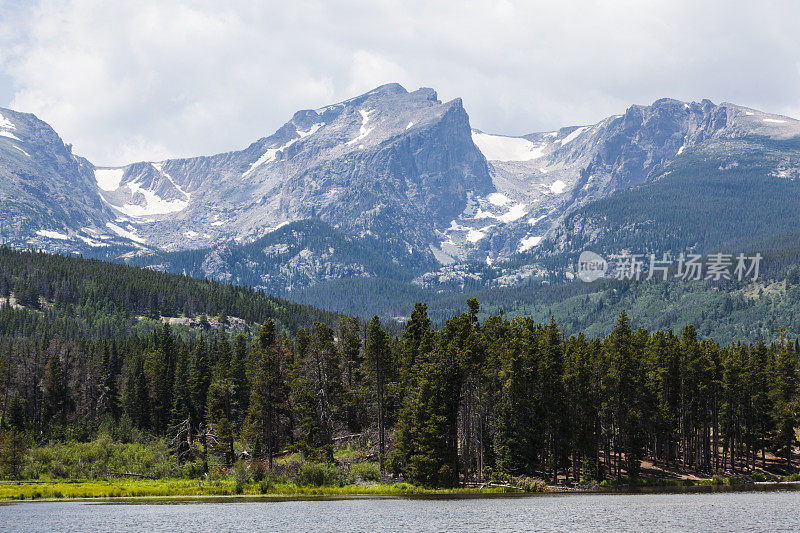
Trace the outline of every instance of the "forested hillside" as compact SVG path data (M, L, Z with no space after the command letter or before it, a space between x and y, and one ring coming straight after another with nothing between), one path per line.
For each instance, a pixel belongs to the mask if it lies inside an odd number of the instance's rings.
M295 332L302 326L318 321L334 323L337 315L281 299L266 296L262 293L245 287L169 274L107 262L35 252L20 252L0 247L0 292L5 304L0 309L0 335L29 337L38 334L67 339L80 338L114 338L130 335L133 330L138 330L143 318L216 316L225 315L238 318L250 325L272 318L283 328Z
M381 470L422 486L452 486L469 480L513 480L516 485L533 476L548 480L595 480L652 475L653 465L709 476L719 470L738 474L771 465L787 475L795 470L798 387L798 343L793 340L724 345L699 337L694 326L680 332L635 330L624 310L606 337L567 336L557 322L481 315L477 300L468 300L467 310L437 328L431 324L426 305L417 303L401 334L392 335L377 317L367 323L264 297L249 290L94 261L4 250L0 255L6 298L0 317L0 410L2 474L8 477L105 477L112 456L77 464L44 459L44 452L20 454L26 447L54 443L79 443L101 437L116 442L159 443L169 458L157 475L194 477L235 462L244 452L269 471L275 457L297 452L304 460L332 464L342 443L357 438ZM172 326L137 316L177 313L180 308L193 320ZM250 327L250 320L264 320L260 327Z

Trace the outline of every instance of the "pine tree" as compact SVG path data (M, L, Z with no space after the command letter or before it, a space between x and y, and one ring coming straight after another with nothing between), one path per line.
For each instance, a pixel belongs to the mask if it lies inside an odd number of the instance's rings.
M553 481L557 482L558 470L566 464L566 444L568 428L565 416L567 414L563 378L564 367L562 346L560 333L553 317L550 322L543 332L538 348L538 367L536 371L537 395L539 401L541 402L549 468Z
M618 450L624 452L624 466L629 478L638 478L643 449L643 437L642 385L641 379L642 375L639 355L634 345L634 338L626 312L622 311L615 327L606 342L609 359L610 398L613 411L613 421L616 431ZM621 468L616 473L621 478Z
M175 368L175 375L172 394L173 402L170 415L171 426L183 426L188 424L188 433L187 438L190 443L192 438L190 421L191 397L189 387L189 346L182 344L177 352L177 358Z
M236 338L231 365L230 374L235 386L236 394L236 399L239 415L235 421L235 428L241 429L244 418L248 410L250 395L250 387L247 374L248 353L247 338L244 334L239 334Z
M339 321L338 327L339 335L338 347L343 366L343 382L344 388L343 409L348 427L351 432L357 432L362 429L366 415L365 410L366 401L364 387L362 345L359 333L360 327L358 319L354 317L348 317Z
M771 371L768 349L763 341L759 341L752 350L749 363L748 376L749 383L752 393L751 399L752 411L751 415L752 435L753 440L752 445L752 463L755 468L755 449L761 449L762 468L766 467L765 450L766 444L770 434L773 409L770 393L769 379Z
M415 374L415 366L421 353L428 352L431 348L432 336L430 327L431 323L427 313L427 305L422 303L416 303L412 312L409 320L406 324L403 336L403 342L401 351L400 372L400 377L404 390L413 386L412 378Z
M385 472L385 407L386 385L388 370L391 364L390 358L391 354L389 343L389 338L383 328L379 318L374 316L369 325L367 335L365 353L371 367L374 376L378 415L377 419L378 425L379 461L381 474Z
M205 411L207 400L208 390L211 382L210 369L208 363L205 342L201 339L196 345L192 360L189 368L188 383L188 390L191 403L190 412L195 429L200 424L205 423Z
M211 429L215 434L217 447L220 453L224 453L227 464L231 464L235 461L234 446L235 436L233 422L237 411L235 386L228 372L220 374L215 374L208 391L208 405L206 418Z
M150 404L152 412L151 424L154 430L159 433L165 431L170 422L170 417L173 404L173 399L172 395L175 381L176 352L170 326L166 322L156 336L156 350L148 354L145 366L145 371L150 387Z
M510 476L529 475L533 473L537 461L538 443L536 437L536 425L539 417L534 416L533 391L533 376L522 336L520 328L514 328L509 342L506 347L498 356L501 366L500 378L501 386L497 409L496 431L494 437L494 445L497 469L502 473Z
M269 468L272 468L274 454L279 450L288 421L289 408L288 401L288 390L281 371L276 340L274 321L269 318L261 328L256 351L256 365L246 425L251 440L259 445L259 454L263 449L267 453Z
M100 400L101 408L101 412L108 413L115 421L119 416L119 396L116 376L114 372L111 348L107 342L103 342L102 363L102 367L101 371L102 377L102 392Z
M565 413L569 418L572 433L571 440L574 479L577 481L581 479L596 480L598 476L598 451L597 446L598 410L594 371L594 364L589 343L582 333L569 340L565 348L564 363L564 386L568 408Z
M10 343L7 350L0 352L0 381L3 385L2 404L0 407L0 428L2 428L6 419L6 415L9 403L9 399L12 391L11 390L12 365L13 355L12 345Z
M51 422L62 425L66 422L66 409L67 399L66 378L59 353L56 351L51 357L46 367L45 374L43 396L43 421L45 425Z
M125 395L125 409L128 416L136 426L142 429L148 429L150 426L150 416L149 393L144 368L143 356L136 356L130 363L126 380Z
M305 453L321 459L332 460L332 444L334 420L338 417L343 391L343 385L341 379L339 353L334 342L333 330L325 324L318 323L314 324L314 335L309 338L304 334L298 336L298 351L292 385L294 404L297 408L301 432L300 443Z
M413 387L408 391L400 417L397 434L397 446L390 460L393 470L400 473L413 482L428 486L454 486L459 480L458 437L457 433L459 398L461 383L461 373L458 363L459 352L458 343L458 332L463 330L459 323L464 320L463 316L448 321L434 348L429 354L421 354L415 365L416 371L412 379Z
M800 384L798 377L798 355L793 344L784 342L781 347L776 361L773 382L773 423L775 430L773 442L778 453L783 454L786 461L787 472L792 470L792 449L798 443L795 430L798 425L798 414L800 410L798 391Z

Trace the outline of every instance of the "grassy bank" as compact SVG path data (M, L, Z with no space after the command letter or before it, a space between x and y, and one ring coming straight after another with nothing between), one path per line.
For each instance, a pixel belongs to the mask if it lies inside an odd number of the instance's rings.
M0 484L0 501L11 501L53 499L101 499L143 497L196 497L219 496L337 496L423 495L484 495L517 492L507 488L480 488L428 489L404 483L390 484L375 484L311 487L288 483L269 485L254 483L247 484L239 492L234 481L203 482L194 480L175 479L173 480L141 481L118 480L114 481L42 482L20 482Z

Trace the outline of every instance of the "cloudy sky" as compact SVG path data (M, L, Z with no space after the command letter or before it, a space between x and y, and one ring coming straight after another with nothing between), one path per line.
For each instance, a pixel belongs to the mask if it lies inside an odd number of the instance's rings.
M0 0L0 106L36 114L51 124L77 151L97 164L120 164L136 160L207 154L240 148L280 127L297 109L314 108L351 97L393 80L411 90L424 86L436 88L442 101L462 96L473 126L491 132L519 134L596 121L636 103L644 104L665 96L689 100L727 101L800 118L800 3L791 1L638 1L455 1L451 2L358 0L346 2L287 0L272 2L255 0L197 1L143 0Z

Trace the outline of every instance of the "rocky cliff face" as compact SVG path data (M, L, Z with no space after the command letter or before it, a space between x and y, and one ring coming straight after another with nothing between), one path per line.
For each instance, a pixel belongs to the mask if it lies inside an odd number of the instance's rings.
M32 115L0 108L0 221L0 236L5 244L21 247L39 247L56 251L70 252L75 246L104 248L110 246L96 236L106 232L105 223L115 219L112 211L98 196L92 165L86 160L73 154L70 145L65 145L52 128Z

